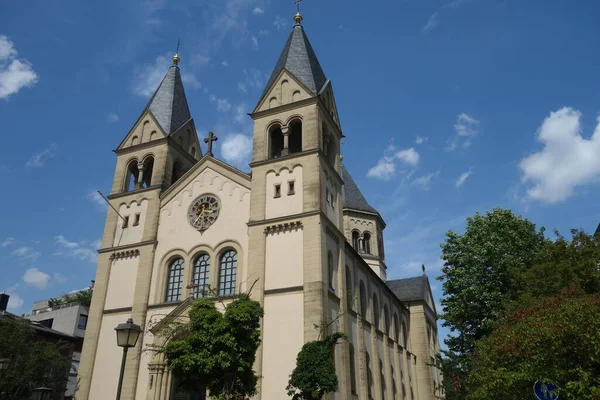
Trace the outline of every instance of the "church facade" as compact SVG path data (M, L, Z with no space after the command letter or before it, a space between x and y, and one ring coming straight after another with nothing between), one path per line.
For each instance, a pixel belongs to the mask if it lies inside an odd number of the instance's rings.
M346 333L349 339L336 346L335 361L340 387L329 399L430 400L443 398L440 372L431 364L439 350L436 312L427 276L388 282L383 235L386 223L376 209L371 207L342 163L339 144L343 137L331 81L327 79L302 26L302 18L298 13L296 22L267 84L251 116L254 126L251 173L245 173L212 156L213 135L206 139L208 150L203 156L186 98L177 57L137 121L116 149L117 160L98 262L97 273L79 373L80 381L76 399L102 400L115 397L122 352L116 344L114 327L130 318L145 329L142 337L128 353L122 399L150 400L195 399L197 395L173 392L172 378L162 357L143 350L149 346L162 344L161 323L185 316L194 299L205 295L208 287L225 299L252 287L251 296L263 305L262 340L254 367L260 377L256 399L271 400L288 399L285 388L303 343L319 338L315 325Z

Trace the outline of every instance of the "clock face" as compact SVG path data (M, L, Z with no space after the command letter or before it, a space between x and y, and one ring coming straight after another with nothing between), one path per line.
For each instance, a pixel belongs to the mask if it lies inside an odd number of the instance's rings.
M188 216L189 223L196 229L200 231L203 231L209 228L216 220L218 216L220 208L219 200L215 197L210 195L202 195L195 200L190 206Z

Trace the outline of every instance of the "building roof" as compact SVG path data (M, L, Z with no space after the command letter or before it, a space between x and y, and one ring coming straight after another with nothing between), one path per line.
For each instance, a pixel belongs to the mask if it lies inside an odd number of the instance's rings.
M348 170L342 164L342 178L344 182L342 190L343 208L347 208L352 209L374 213L378 213L368 202L352 178Z
M22 318L7 312L0 312L0 324L4 321L7 322L18 319L30 322L32 328L39 334L45 336L49 336L68 341L74 342L80 340L80 338L49 328L45 326L40 323Z
M271 75L259 100L259 104L276 80L284 68L316 96L324 86L327 80L315 53L307 37L303 27L300 23L296 23L293 28Z
M155 92L142 113L149 110L167 135L174 133L185 123L192 118L189 109L184 89L179 67L174 63L169 69Z
M386 282L388 286L401 301L405 302L422 300L426 300L427 284L428 279L426 275L424 275L417 277L394 280L390 280Z

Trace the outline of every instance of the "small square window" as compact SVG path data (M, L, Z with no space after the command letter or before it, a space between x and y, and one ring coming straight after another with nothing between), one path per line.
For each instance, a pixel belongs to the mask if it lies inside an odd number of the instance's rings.
M134 219L133 226L138 226L140 221L140 217L141 215L140 213L136 213Z
M84 330L86 329L87 325L88 316L80 313L78 323L78 328Z
M129 223L129 216L125 216L123 220L123 223L122 228L124 229L128 227Z
M275 188L274 198L280 198L281 196L281 185L276 183Z
M288 184L288 195L294 195L295 193L295 182L293 181L289 181Z

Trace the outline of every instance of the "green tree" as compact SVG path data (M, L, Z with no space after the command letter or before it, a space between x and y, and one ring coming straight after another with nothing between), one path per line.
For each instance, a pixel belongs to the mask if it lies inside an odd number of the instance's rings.
M297 357L296 365L290 377L288 385L286 389L293 400L321 400L328 393L335 392L338 388L338 380L335 369L334 358L334 352L335 346L340 339L346 339L347 337L344 333L338 332L330 335L321 340L307 342L303 346Z
M540 300L535 304L520 308L511 313L499 323L493 333L479 342L473 357L473 369L468 379L469 399L476 400L513 399L518 400L531 397L533 383L537 380L551 380L560 389L560 398L568 400L600 400L600 317L600 294L587 294L575 287L556 295Z
M173 375L177 390L197 391L202 388L207 388L214 399L227 399L244 400L255 394L258 378L253 370L256 353L261 341L259 328L263 310L259 303L250 299L249 294L243 294L226 306L223 314L217 309L215 300L199 299L194 302L189 313L189 323L177 326L173 340L169 341L164 349L167 366Z
M92 293L93 295L93 291L90 287L90 289L82 290L74 293L68 294L64 294L57 298L51 298L48 302L49 307L57 307L64 304L74 303L76 302L84 306L89 307L91 303Z
M2 372L0 379L0 398L4 400L20 400L28 397L30 390L37 387L43 386L55 389L63 389L67 379L67 373L71 364L71 357L70 344L66 342L56 342L47 340L36 334L30 322L25 319L9 317L0 321L0 358L8 358L8 369Z

